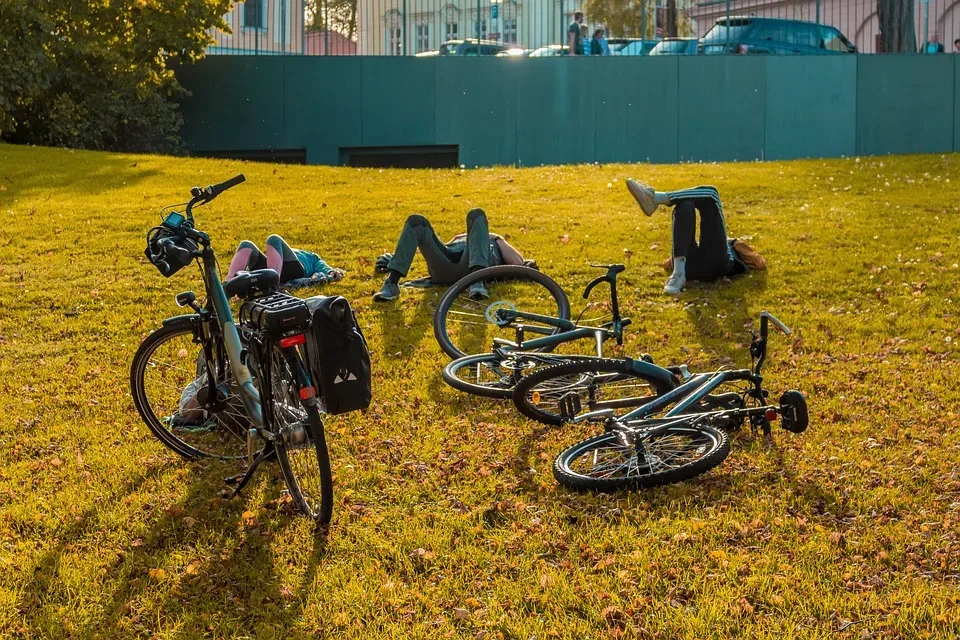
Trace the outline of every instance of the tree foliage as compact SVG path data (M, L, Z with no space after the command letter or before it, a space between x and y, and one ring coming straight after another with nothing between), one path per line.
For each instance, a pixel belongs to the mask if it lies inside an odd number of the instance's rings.
M198 59L212 40L207 30L226 27L222 17L230 9L230 0L0 0L0 137L10 142L128 151L168 151L178 148L181 120L175 100L183 91L170 70L173 63Z
M309 17L308 24L310 29L321 31L327 30L340 33L351 40L355 38L357 30L357 0L307 0L306 6Z
M584 0L584 11L590 23L602 23L607 27L610 35L622 37L632 37L652 39L655 34L655 0ZM667 0L665 10L664 36L673 35L685 36L692 33L690 22L678 8L677 3Z

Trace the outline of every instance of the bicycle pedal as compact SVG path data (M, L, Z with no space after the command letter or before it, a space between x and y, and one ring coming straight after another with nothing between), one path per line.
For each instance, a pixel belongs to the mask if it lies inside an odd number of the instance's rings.
M568 392L559 398L559 409L561 418L565 420L571 420L581 412L582 408L582 404L579 395L575 392Z
M232 485L238 485L243 478L245 474L238 474L233 476L228 477L223 480L225 484Z

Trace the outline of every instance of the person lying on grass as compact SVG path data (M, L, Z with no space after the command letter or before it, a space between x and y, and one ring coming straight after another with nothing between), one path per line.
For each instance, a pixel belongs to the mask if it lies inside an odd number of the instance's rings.
M489 232L489 225L484 211L478 208L468 212L466 219L467 231L456 236L446 243L441 242L427 219L423 215L414 214L407 218L393 254L385 254L378 259L377 266L379 270L386 270L388 274L381 288L372 298L376 301L392 301L399 297L400 292L399 281L406 276L418 249L425 259L432 284L451 285L473 271L491 266L504 265L526 265L522 255L501 236ZM471 297L482 298L488 295L481 281L471 286L468 292Z
M248 271L267 268L276 271L280 277L280 283L289 288L340 281L344 276L344 271L331 267L318 255L309 251L293 249L278 235L269 235L266 241L266 254L262 253L253 242L245 240L240 243L228 269L227 280L231 279L240 271Z
M652 216L660 205L674 206L672 230L672 256L663 264L670 275L664 287L664 293L677 296L686 285L687 280L709 281L744 273L752 269L762 270L766 268L765 261L753 247L740 240L728 238L719 192L713 186L704 186L676 191L664 192L656 191L647 184L629 179L625 182L629 191L647 216ZM696 212L700 213L700 231L699 242L696 236Z

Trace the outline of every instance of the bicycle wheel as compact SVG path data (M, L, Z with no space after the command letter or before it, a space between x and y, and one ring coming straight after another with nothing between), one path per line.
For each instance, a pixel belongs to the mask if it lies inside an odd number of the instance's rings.
M521 379L514 388L512 398L519 411L527 417L549 425L560 425L564 421L561 415L560 402L564 401L568 413L574 408L576 414L607 408L626 411L641 406L674 386L660 379L635 372L625 360L593 359L568 362L536 371Z
M506 265L482 269L468 275L454 284L443 296L434 314L434 334L443 351L453 359L490 350L495 337L516 340L516 331L512 323L506 323L498 318L496 313L499 308L570 320L570 308L567 296L556 282L544 274L530 267ZM560 333L561 329L543 322L524 319L517 321L525 326L527 339ZM481 298L471 297L471 288L476 286L484 288L487 294Z
M519 354L510 354L503 356L495 353L479 354L462 357L452 361L445 366L442 373L444 381L459 391L485 397L503 399L512 397L514 385L525 376L544 367L549 367L578 358L588 359L586 356L564 356L526 352Z
M140 345L133 359L130 376L131 391L134 403L142 419L154 435L168 448L186 458L213 457L227 459L243 458L246 453L246 432L250 424L233 379L233 374L222 344L218 340L214 345L214 359L217 365L220 391L224 394L212 411L195 403L192 410L181 413L180 406L188 387L200 380L196 387L209 387L203 349L194 327L195 318L184 316L151 333Z
M270 388L261 394L268 429L278 435L275 445L278 461L291 498L301 512L321 525L327 525L331 519L333 504L332 474L324 430L316 398L301 400L300 389L310 385L300 352L295 346L286 348L287 354L279 347L269 348L269 363L261 363L258 368L265 379L261 381L261 389Z
M706 425L695 425L692 420L660 429L636 433L632 442L624 442L621 434L615 431L604 433L582 441L563 451L556 459L554 466L554 476L561 484L576 490L613 491L623 489L649 488L686 480L702 474L720 464L729 453L729 439L725 432Z

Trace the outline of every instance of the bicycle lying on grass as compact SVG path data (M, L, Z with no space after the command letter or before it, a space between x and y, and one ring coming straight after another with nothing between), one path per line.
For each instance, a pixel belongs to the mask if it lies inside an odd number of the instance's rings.
M210 237L195 227L193 208L212 202L221 193L245 180L240 174L230 180L201 189L193 186L184 214L172 211L148 234L146 256L168 278L195 259L200 262L206 302L200 305L192 291L176 295L177 305L190 307L194 313L169 318L142 342L132 361L130 380L134 404L147 426L165 446L186 458L248 459L247 472L227 480L236 484L234 496L242 489L262 461L277 459L290 495L299 510L322 525L331 519L333 501L331 469L316 390L320 383L306 353L311 312L304 300L280 293L278 272L268 269L239 274L226 283L221 283ZM233 295L244 298L239 315L241 322L236 324L228 301ZM182 407L184 391L192 383L195 387L189 407Z
M510 398L515 385L522 377L541 367L590 358L591 356L553 354L549 352L561 345L587 338L595 340L597 357L602 357L602 344L611 338L622 344L624 328L632 322L620 316L617 289L617 275L626 269L622 264L592 266L605 269L607 273L589 282L582 296L587 300L593 287L608 282L611 293L611 320L599 326L582 326L570 320L570 305L565 293L555 281L537 270L518 266L499 266L482 269L459 280L442 297L434 316L434 331L441 348L454 359L443 370L443 380L458 390L485 397ZM470 289L477 283L483 284L489 295L481 300L470 297ZM492 346L490 353L476 353Z
M521 379L512 391L515 404L524 415L548 424L602 422L605 432L577 443L562 452L554 462L555 479L570 488L606 491L657 486L696 477L720 464L729 453L728 431L740 428L748 418L752 427L770 435L771 421L780 416L783 429L799 434L808 427L808 413L805 398L799 391L785 391L777 405L767 404L768 392L764 387L761 370L766 357L769 322L787 335L792 332L768 311L760 314L760 334L751 341L752 369L725 369L691 375L685 366L662 368L647 360L595 359L565 363L537 371ZM715 393L721 386L746 382L745 390Z

